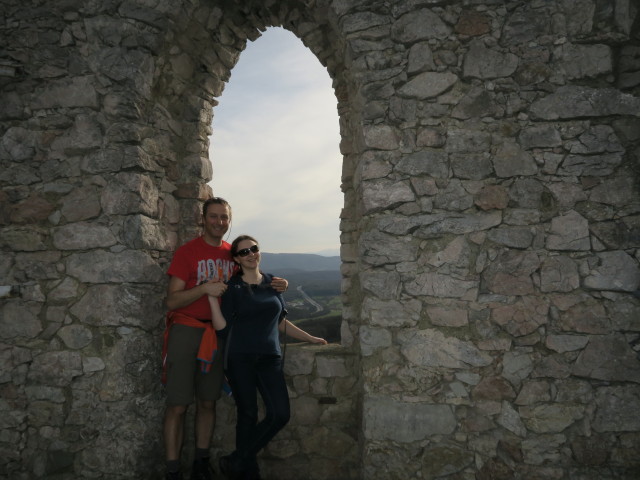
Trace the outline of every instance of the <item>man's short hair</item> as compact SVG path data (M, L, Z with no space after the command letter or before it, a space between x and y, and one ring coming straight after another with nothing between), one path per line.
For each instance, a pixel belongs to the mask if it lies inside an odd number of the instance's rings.
M231 217L231 207L228 201L227 201L221 197L209 197L204 203L202 209L202 213L203 217L206 217L206 215L208 208L211 204L218 204L226 206L229 212L229 216Z

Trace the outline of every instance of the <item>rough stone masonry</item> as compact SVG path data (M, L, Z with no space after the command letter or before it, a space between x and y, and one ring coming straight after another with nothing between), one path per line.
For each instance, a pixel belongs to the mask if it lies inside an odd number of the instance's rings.
M176 246L196 234L195 217L213 171L207 150L215 106L245 46L269 26L281 26L293 32L322 63L333 80L340 121L345 205L341 217L343 320L341 345L289 348L286 366L294 412L292 422L260 458L265 478L328 480L512 480L628 480L640 478L640 166L640 24L637 0L1 0L0 21L0 477L10 479L160 479L163 459L160 426L164 400L158 379L166 268ZM212 455L228 452L233 444L233 404L226 398L220 402Z

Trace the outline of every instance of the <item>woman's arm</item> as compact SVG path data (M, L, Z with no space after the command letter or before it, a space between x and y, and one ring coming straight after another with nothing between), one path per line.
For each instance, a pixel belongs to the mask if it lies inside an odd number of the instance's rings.
M222 330L226 327L227 323L221 311L219 301L217 297L208 296L208 300L210 305L211 310L212 322L214 329L218 331Z
M279 330L296 339L302 341L318 344L326 345L329 343L323 338L313 336L293 324L285 318L283 322L282 320L279 325Z

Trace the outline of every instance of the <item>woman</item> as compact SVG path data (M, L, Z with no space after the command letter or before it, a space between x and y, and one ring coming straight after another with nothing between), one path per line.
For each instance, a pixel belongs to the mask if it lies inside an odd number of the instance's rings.
M282 296L271 287L272 275L260 271L260 249L257 241L251 236L241 235L231 243L231 256L239 266L238 273L230 279L220 308L217 301L211 302L213 324L222 338L226 338L225 349L225 371L232 389L237 408L236 449L233 453L220 459L220 469L229 479L258 480L260 477L256 455L286 425L290 416L289 398L284 376L278 330L302 341L327 345L326 339L312 336L285 319L286 311ZM257 395L259 391L265 406L265 418L258 422Z

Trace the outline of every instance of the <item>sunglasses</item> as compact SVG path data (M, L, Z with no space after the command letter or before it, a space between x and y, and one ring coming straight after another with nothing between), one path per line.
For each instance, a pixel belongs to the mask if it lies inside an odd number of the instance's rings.
M260 250L258 245L254 245L250 247L242 249L237 251L236 255L240 257L245 257L249 255L251 253L258 253Z

